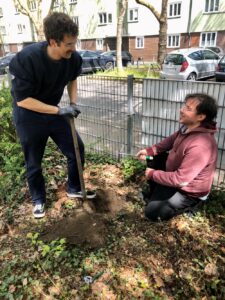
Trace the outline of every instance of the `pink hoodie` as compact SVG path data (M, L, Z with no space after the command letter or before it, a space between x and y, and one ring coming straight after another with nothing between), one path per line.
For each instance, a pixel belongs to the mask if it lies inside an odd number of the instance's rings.
M215 128L211 129L200 127L194 129L187 133L184 132L185 128L183 125L180 130L158 143L147 149L148 155L153 156L166 151L170 151L166 164L166 171L154 170L151 177L154 181L163 185L175 187L192 197L197 197L195 198L206 196L210 191L212 184L215 171L218 151L216 142L214 136L216 130Z

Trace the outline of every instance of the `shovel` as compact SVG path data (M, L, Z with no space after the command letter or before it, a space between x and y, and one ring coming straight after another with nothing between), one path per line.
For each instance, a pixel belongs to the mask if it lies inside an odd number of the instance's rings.
M83 201L87 200L86 199L86 193L84 180L83 173L83 167L81 161L80 153L77 136L76 130L75 121L74 117L68 117L71 129L73 141L76 158L78 171L79 175L80 184L81 186L81 190L83 198Z

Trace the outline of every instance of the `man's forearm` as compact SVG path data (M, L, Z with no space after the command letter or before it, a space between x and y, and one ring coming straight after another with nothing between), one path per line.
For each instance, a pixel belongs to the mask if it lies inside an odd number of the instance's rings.
M52 114L58 114L59 108L56 106L46 104L36 99L30 97L16 103L20 107L37 112L41 113Z
M77 80L72 80L74 81L70 81L67 86L68 94L70 99L70 103L72 103L76 104L77 100Z

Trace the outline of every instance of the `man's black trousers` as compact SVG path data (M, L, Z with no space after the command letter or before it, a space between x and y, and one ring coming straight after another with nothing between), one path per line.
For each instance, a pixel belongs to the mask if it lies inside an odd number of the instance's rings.
M16 127L19 138L21 143L25 158L28 183L33 203L37 204L40 203L44 203L46 200L45 184L42 172L42 168L41 165L44 152L48 138L51 137L63 154L67 157L68 175L68 188L70 192L81 191L79 176L71 131L69 124L64 117L56 115L45 115L41 114L39 119L36 118L34 123L30 120L27 122L17 122ZM84 145L79 135L78 136L78 141L82 164L84 166Z
M185 212L192 212L194 211L203 204L203 201L197 198L193 198L187 195L176 188L162 185L155 183L152 179L148 182L151 189L149 193L145 195L145 201L148 203L145 209L145 213L146 217L153 221L162 220L168 220L173 217L177 215L181 214ZM168 154L164 153L155 157L154 160L149 162L148 166L157 170L165 170L166 161Z

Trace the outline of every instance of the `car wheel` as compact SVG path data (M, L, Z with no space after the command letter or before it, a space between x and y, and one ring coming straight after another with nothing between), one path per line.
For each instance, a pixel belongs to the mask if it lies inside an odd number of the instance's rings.
M109 70L113 69L113 62L107 62L105 66L105 70Z
M193 73L189 74L189 76L187 78L187 80L193 81L197 81L196 80L197 77L195 73Z

